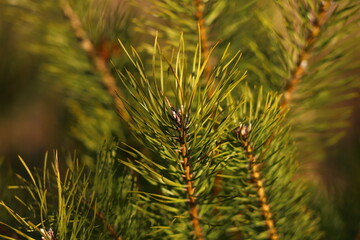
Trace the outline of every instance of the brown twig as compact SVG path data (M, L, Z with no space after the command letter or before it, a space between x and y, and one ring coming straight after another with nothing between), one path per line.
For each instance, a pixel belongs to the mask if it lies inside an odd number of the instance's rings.
M189 159L190 158L186 157L187 153L187 149L185 136L183 135L183 137L180 137L181 147L181 153L183 161L183 166L185 170L185 176L184 178L187 184L186 185L187 191L190 207L190 213L192 220L194 228L195 235L197 239L202 240L203 239L202 235L202 231L200 225L198 212L196 204L196 199L194 195L195 193L195 189L193 186L192 176L191 172L191 168L189 163ZM184 134L184 132L180 133Z
M246 156L249 162L249 166L251 178L251 180L255 185L259 200L261 205L262 213L265 219L265 223L267 227L270 240L276 240L280 238L277 232L271 211L268 201L263 181L260 174L259 165L257 164L256 157L253 152L253 148L252 143L248 140L248 136L251 130L251 125L249 126L242 125L235 131L241 140L243 149L245 150Z
M106 219L102 212L96 210L94 206L92 205L91 207L95 212L96 217L103 223L107 230L109 235L115 240L122 240L121 236L117 236L119 235L117 234L114 227L106 221ZM81 200L83 204L87 205L87 206L89 205L86 200L87 199L83 198Z
M79 42L81 47L88 57L92 62L96 70L100 73L102 82L105 87L110 95L113 99L116 107L119 113L126 122L129 118L128 113L121 99L118 95L122 94L121 93L116 84L116 81L112 75L107 65L106 59L102 58L97 51L93 43L92 43L85 30L83 29L81 21L77 15L66 0L61 1L62 5L62 9L65 16L69 19L70 23L75 35Z
M185 171L185 173L183 177L186 183L186 188L190 209L189 211L194 229L194 234L197 240L203 240L203 236L202 231L200 224L195 193L195 188L193 185L191 165L190 164L188 154L188 149L186 137L187 137L187 132L186 119L183 119L183 109L179 109L177 112L166 97L165 98L166 102L172 111L172 118L177 129L179 136L178 141L180 145L180 152L182 160L182 164Z
M195 16L197 20L197 23L200 29L200 34L201 50L204 61L209 55L210 50L209 49L209 45L207 35L207 29L205 25L204 18L204 7L203 0L194 0L196 8ZM204 70L206 79L209 79L211 73L211 69L210 60L209 60L206 65Z
M318 11L315 15L314 19L311 23L311 27L307 35L306 40L304 45L300 51L296 65L295 69L294 69L290 79L286 85L284 90L283 97L281 104L281 108L287 108L290 104L296 87L306 71L306 70L311 53L321 31L322 26L324 25L327 19L327 16L329 12L331 4L331 0L321 0Z

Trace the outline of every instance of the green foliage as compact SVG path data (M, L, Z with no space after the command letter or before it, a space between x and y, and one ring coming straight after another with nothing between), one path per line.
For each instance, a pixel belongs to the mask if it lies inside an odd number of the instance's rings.
M301 71L301 78L292 97L289 117L293 123L295 138L300 145L302 162L326 158L321 150L336 143L344 134L352 108L348 103L357 96L356 90L360 86L351 73L360 66L360 61L354 58L353 53L358 47L359 34L355 26L359 21L359 1L342 1L333 5L328 1L323 2L330 5L328 13L322 13L320 2L308 1L301 2L289 0L290 1L276 1L276 8L284 21L270 19L261 14L257 15L265 28L271 45L265 47L253 41L248 44L256 56L257 61L250 66L251 77L257 77L253 81L258 81L266 88L278 91L284 89L289 82Z
M232 224L230 231L246 239L268 239L268 227L264 218L264 213L267 208L264 204L266 199L269 209L276 224L278 233L283 239L319 239L321 235L318 229L318 220L312 211L307 208L310 196L307 192L302 178L297 176L298 164L295 160L295 150L294 142L291 137L291 131L288 124L284 120L284 116L279 107L280 98L271 93L264 96L263 89L260 89L256 97L247 86L243 91L245 101L235 115L236 122L241 123L224 150L231 158L226 162L226 166L221 175L223 179L221 196L219 202L219 211L227 218L225 222ZM259 198L264 190L263 199ZM234 212L235 207L238 211ZM303 234L298 235L299 231Z
M198 41L198 25L201 25L199 18L203 19L202 27L207 31L207 45L213 45L219 42L219 46L213 54L209 64L214 65L221 57L223 52L227 47L229 42L232 42L231 51L245 50L246 47L245 40L252 31L246 30L250 25L259 24L253 20L255 12L254 10L257 5L256 0L246 1L241 0L236 2L227 0L223 1L189 1L176 1L164 0L160 1L147 1L145 8L142 1L133 1L135 6L140 9L140 16L134 19L135 27L135 31L152 40L157 35L165 51L170 51L177 47L180 31L183 35L187 46L187 51L194 51ZM137 44L139 50L143 50L151 54L152 52L152 45L144 41Z
M184 43L182 38L173 63L169 62L163 67L163 56L158 53L162 51L155 40L153 60L159 59L161 68L152 71L160 71L160 79L146 76L146 71L136 51L132 49L133 56L126 52L138 71L136 76L127 71L126 75L119 73L123 83L137 104L130 104L130 99L126 100L129 113L133 120L130 124L144 146L153 151L155 159L149 159L133 148L135 161L122 162L141 175L153 184L158 185L162 193L139 193L149 200L153 200L159 210L159 219L164 219L160 222L156 222L156 236L163 238L176 239L191 238L191 222L189 222L186 181L186 167L191 166L191 178L196 190L197 205L199 212L204 218L209 220L210 229L205 231L210 231L212 210L211 203L211 183L221 163L222 158L217 157L216 150L220 146L216 143L226 135L232 119L231 116L236 109L229 113L221 109L224 101L244 77L237 68L240 57L239 53L227 61L224 52L224 57L212 72L211 79L204 84L200 82L207 60L203 64L201 60L200 46L196 47L192 67L187 69ZM169 69L168 75L163 68ZM183 162L187 161L188 166ZM155 61L153 67L156 67Z
M20 216L4 202L0 202L13 216L18 222L22 224L31 232L37 232L47 239L52 240L48 232L53 230L57 239L113 239L119 234L128 239L135 239L141 237L140 231L141 221L140 214L136 209L135 197L129 197L132 191L137 191L133 183L137 181L123 169L119 168L116 163L116 149L109 147L101 151L98 156L96 170L90 170L79 166L79 162L74 158L71 166L65 171L60 170L58 152L54 153L53 161L48 167L48 155L46 154L42 173L32 173L37 171L32 171L20 157L20 159L28 174L30 180L20 176L23 188L27 191L26 201L16 197L16 199L28 209L26 217ZM29 235L16 231L30 240L34 234L29 233ZM130 232L129 229L139 229L135 232Z
M25 0L19 1L0 0L0 13L32 29L38 38L18 50L38 58L37 70L31 73L37 85L62 99L65 122L65 147L78 150L80 154L61 156L55 151L51 161L46 153L42 167L33 167L19 156L26 175L17 174L19 183L8 187L17 204L1 199L0 204L17 223L1 220L0 225L16 235L0 233L0 237L6 239L44 239L49 240L84 239L334 239L333 228L340 231L346 227L340 214L326 196L316 193L320 189L304 173L304 163L317 164L319 159L326 159L326 146L335 146L346 128L351 109L346 103L355 98L359 86L355 72L359 69L360 63L353 50L357 48L360 2L347 0L337 3L326 1L236 1L168 1L67 1L49 2ZM15 27L9 19L0 30L6 32L9 25L14 36L29 36L24 29ZM6 81L17 75L9 71L4 71ZM0 41L10 45L9 40L0 36ZM324 222L332 218L332 223ZM12 64L6 63L4 69Z
M71 148L75 143L79 151L89 157L81 159L92 166L91 158L95 156L104 139L110 139L114 136L122 136L123 133L115 111L112 105L113 101L103 86L101 73L94 67L95 63L93 58L79 46L79 42L69 20L64 15L62 8L62 1L52 3L43 1L34 1L28 0L11 2L6 0L1 0L0 5L5 6L2 12L9 17L17 15L16 23L7 23L11 35L14 30L13 36L19 43L21 47L18 51L25 52L21 57L29 55L30 61L24 62L27 58L12 63L22 67L27 66L32 67L32 72L30 77L31 83L18 85L18 90L33 85L35 86L27 89L31 91L39 91L41 95L47 95L61 100L63 116L65 120L66 135L70 137L63 143L65 147ZM103 18L102 24L93 22L111 10L110 1L103 3L95 1L77 2L76 6L80 13L85 12L79 18L89 23L84 27L91 28L96 24L99 29L88 31L94 34L89 36L96 50L102 51L105 57L113 51L113 46L103 45L108 41L121 37L127 37L126 27L124 24L127 14L116 15L117 19L113 23ZM3 67L8 69L10 76L4 79L10 81L21 77L19 71L15 71L14 67L8 66L12 61ZM23 24L29 32L19 29L18 24ZM32 32L38 39L31 38ZM21 39L31 39L31 41L26 41ZM95 8L97 11L88 11ZM111 32L116 35L111 35L107 32ZM114 33L115 28L118 32Z

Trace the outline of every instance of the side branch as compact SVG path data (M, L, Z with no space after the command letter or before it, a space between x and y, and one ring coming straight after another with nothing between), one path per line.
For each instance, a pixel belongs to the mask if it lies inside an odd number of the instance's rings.
M242 142L242 146L246 153L246 156L249 162L249 164L251 179L255 186L261 206L263 216L265 219L265 223L267 227L270 240L278 240L279 238L275 225L268 200L266 196L266 192L264 186L260 173L258 165L256 162L256 158L253 152L253 148L252 144L248 140L248 136L251 129L251 125L248 126L242 125L235 131L240 138Z
M311 23L311 27L307 35L304 46L302 48L299 54L295 69L294 69L291 77L286 86L285 86L283 98L281 104L281 108L286 108L290 105L293 94L297 85L303 76L306 70L311 53L320 33L322 27L325 23L327 19L327 16L329 12L331 4L331 0L321 0L320 3L319 9L315 16L315 19Z
M100 73L101 77L102 83L106 88L108 92L113 99L116 107L119 113L126 122L130 118L121 99L116 95L121 94L116 84L116 81L112 75L107 65L106 60L99 55L96 49L83 28L81 22L79 18L68 3L64 0L62 3L62 9L65 16L69 19L70 23L75 35L79 42L81 47L95 67L96 70Z
M203 0L194 0L196 8L195 16L197 21L197 23L200 29L201 53L202 52L203 59L206 59L209 55L209 46L205 24L204 17L204 7ZM210 78L211 70L210 62L209 60L205 67L205 75L206 79Z

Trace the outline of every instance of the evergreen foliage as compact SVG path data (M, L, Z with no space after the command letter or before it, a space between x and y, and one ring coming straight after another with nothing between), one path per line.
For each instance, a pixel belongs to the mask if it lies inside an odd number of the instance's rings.
M25 51L44 59L39 63L38 84L62 97L65 110L67 135L64 146L70 150L77 149L78 153L73 156L55 151L50 161L46 152L43 167L31 166L19 156L26 175L17 174L18 184L9 186L20 208L0 198L0 204L15 221L0 219L0 225L10 230L14 235L0 233L0 239L43 239L50 240L83 239L336 239L329 230L331 223L326 222L328 216L337 219L334 224L343 224L338 214L324 196L318 197L317 188L306 176L305 166L324 160L326 147L335 145L344 133L352 109L345 103L355 98L360 86L355 72L360 68L360 62L354 53L360 38L356 28L360 23L360 2L347 0L335 2L307 0L267 1L190 0L122 1L109 0L73 1L61 0L53 2L24 0L18 1L0 0L0 13L8 19L16 19L35 30L41 40L26 47Z

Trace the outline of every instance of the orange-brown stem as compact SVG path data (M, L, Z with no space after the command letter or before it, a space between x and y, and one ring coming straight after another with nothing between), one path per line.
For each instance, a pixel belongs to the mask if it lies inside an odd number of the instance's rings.
M251 125L245 126L247 125L241 125L235 132L240 140L241 146L244 150L247 158L249 162L249 169L251 178L251 182L255 185L257 194L265 221L265 225L267 226L269 237L272 240L276 240L280 238L277 232L271 211L266 195L265 187L261 178L260 170L255 157L252 143L249 140L249 135L251 131ZM270 144L269 140L266 144Z
M259 169L258 164L256 164L256 159L253 153L253 149L252 144L246 141L242 144L246 152L246 155L249 161L251 176L252 181L255 185L259 200L261 205L262 213L265 219L265 223L267 227L269 235L270 240L275 240L279 239L279 236L277 232L271 211L270 206L267 199L266 194L265 188L262 179L261 181L261 177Z
M194 229L195 238L199 240L203 240L203 236L202 231L200 224L195 193L195 188L193 185L193 179L190 160L188 155L187 136L187 131L186 120L183 119L184 114L183 109L176 111L174 107L171 104L169 100L165 96L165 100L172 112L172 117L175 126L179 135L178 141L180 145L180 152L182 161L182 165L185 172L183 176L185 182L185 186L189 204L190 208L189 212Z
M305 43L300 52L298 58L295 68L293 71L290 79L285 87L281 104L281 108L286 109L290 104L295 90L298 84L306 71L306 70L311 53L320 33L322 26L326 23L328 13L331 5L331 0L321 0L320 3L319 9L315 16L315 20L311 24L311 28L310 28L306 38Z
M195 189L193 185L193 183L190 162L189 164L189 159L187 156L186 134L187 133L183 130L185 129L180 128L179 131L180 135L181 153L182 158L183 162L183 167L185 171L184 180L185 178L187 192L190 208L190 215L191 217L195 235L197 240L203 240L203 237L199 219L195 194Z
M203 59L206 59L209 55L210 49L209 51L209 46L207 34L207 29L205 25L204 14L204 5L203 0L194 0L196 8L195 16L197 21L197 23L200 29L201 53L202 52ZM204 70L205 72L205 76L208 81L209 78L211 73L211 69L210 60L209 60L206 65Z
M116 95L120 95L121 93L116 84L116 81L112 75L107 65L107 60L101 57L97 51L94 45L91 41L86 32L83 28L80 19L71 7L66 1L62 1L62 9L66 17L68 18L75 35L79 42L81 47L95 67L96 71L98 71L101 76L102 82L105 87L110 95L113 99L116 107L119 113L125 121L129 120L129 116L121 99Z

